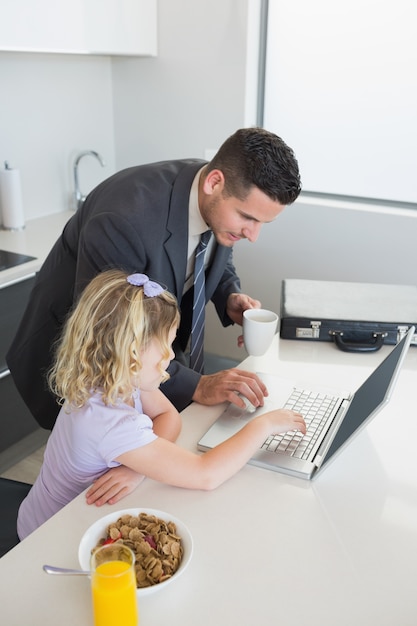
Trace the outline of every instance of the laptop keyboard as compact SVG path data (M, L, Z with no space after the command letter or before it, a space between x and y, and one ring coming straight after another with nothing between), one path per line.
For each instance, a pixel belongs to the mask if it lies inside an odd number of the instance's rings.
M284 407L301 413L306 423L307 431L305 435L298 431L292 431L282 434L269 436L262 446L262 449L291 456L302 459L308 458L329 418L332 414L340 398L329 396L315 392L311 392L294 389Z

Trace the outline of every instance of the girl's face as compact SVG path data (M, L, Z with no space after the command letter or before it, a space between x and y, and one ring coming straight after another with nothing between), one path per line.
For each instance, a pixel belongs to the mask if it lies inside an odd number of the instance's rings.
M176 328L173 328L168 335L168 343L170 347L170 354L168 359L163 359L162 351L158 341L156 340L152 340L148 348L141 353L141 358L142 366L138 378L138 386L141 391L152 391L158 388L162 382L161 367L165 372L175 355L172 349L172 344L176 335Z

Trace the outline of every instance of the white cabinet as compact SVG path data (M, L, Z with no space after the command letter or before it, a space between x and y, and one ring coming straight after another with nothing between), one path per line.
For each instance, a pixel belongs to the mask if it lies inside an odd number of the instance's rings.
M0 34L0 51L12 51L120 55L145 56L155 56L157 51L157 0L1 0Z

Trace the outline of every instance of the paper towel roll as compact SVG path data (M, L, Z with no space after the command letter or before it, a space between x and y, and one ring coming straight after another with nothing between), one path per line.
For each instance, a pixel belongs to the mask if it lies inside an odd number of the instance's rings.
M0 201L3 229L16 230L23 229L25 226L21 188L20 173L18 169L9 168L6 163L6 168L0 171Z

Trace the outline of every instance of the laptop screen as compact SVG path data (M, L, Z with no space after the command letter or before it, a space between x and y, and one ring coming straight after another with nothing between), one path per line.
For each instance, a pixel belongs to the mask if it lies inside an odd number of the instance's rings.
M323 462L323 466L343 444L371 417L384 401L389 398L390 391L394 383L402 361L403 352L406 353L410 339L410 331L395 347L379 366L375 370L355 393L351 401L345 416L327 453Z

